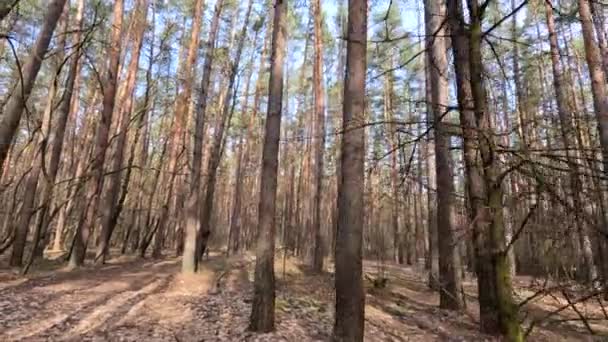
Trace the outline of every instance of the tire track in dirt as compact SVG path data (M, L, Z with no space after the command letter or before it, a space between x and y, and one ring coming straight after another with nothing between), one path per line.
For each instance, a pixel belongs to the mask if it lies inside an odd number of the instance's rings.
M77 340L82 336L99 330L104 331L113 326L137 304L144 301L151 295L164 291L169 285L177 269L177 260L153 263L141 261L122 264L118 267L112 266L93 270L89 269L63 274L57 277L41 277L37 279L31 279L22 284L0 291L0 341L37 340Z

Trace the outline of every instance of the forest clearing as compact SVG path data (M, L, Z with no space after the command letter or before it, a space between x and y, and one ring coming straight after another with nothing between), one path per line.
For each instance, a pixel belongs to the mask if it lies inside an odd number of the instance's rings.
M0 341L507 341L608 341L608 3L597 0L0 0Z

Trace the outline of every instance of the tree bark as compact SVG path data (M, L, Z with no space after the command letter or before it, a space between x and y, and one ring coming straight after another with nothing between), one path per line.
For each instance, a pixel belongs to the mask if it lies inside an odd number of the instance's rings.
M287 0L275 0L272 39L270 76L268 85L269 89L266 125L262 156L262 168L260 180L260 194L258 214L258 233L256 251L256 262L254 280L254 294L250 319L249 329L258 332L268 332L274 330L275 283L274 270L275 220L277 181L278 158L281 123L283 88L283 74L286 43L286 26Z
M59 86L58 83L64 56L65 40L65 34L61 34L58 42L57 53L52 60L55 71L49 87L47 102L40 125L40 131L37 135L37 141L32 161L31 168L24 182L24 196L22 205L19 214L10 262L10 266L20 267L25 247L31 219L36 212L36 191L39 186L39 178L46 158L48 142L51 129L53 112L56 104L56 98ZM37 225L34 230L33 246L29 260L37 253L38 241L40 238L40 230ZM68 20L66 12L63 14L61 27L62 33L67 31L67 24Z
M336 305L335 321L332 340L341 342L346 341L352 342L363 341L364 331L364 311L365 299L362 278L362 243L364 208L364 160L365 152L364 129L359 126L364 123L365 101L365 89L367 65L367 15L368 5L366 0L349 0L348 10L347 57L344 86L343 107L343 133L341 153L341 184L338 201L338 227L336 240L335 271Z
M395 116L394 99L394 76L391 71L385 76L384 87L384 113L385 119L388 123L388 133L386 137L387 143L391 153L390 177L392 197L391 200L391 221L393 245L393 260L398 263L403 263L403 259L401 243L403 233L400 230L400 213L402 209L400 204L402 200L399 189L399 167L398 163L400 148L397 139L396 121L399 119ZM393 67L392 60L389 66L390 71Z
M608 94L606 88L606 76L603 69L602 60L599 47L595 40L590 1L588 0L579 0L579 12L583 36L585 51L585 55L588 66L589 74L591 81L591 87L593 99L593 106L598 123L599 138L602 151L603 167L603 171L605 178L608 174Z
M103 105L94 148L93 153L91 166L92 172L92 179L87 183L86 197L88 202L84 210L84 218L79 224L76 230L73 249L69 262L70 267L78 267L83 265L86 255L87 245L94 223L100 194L102 190L104 177L103 172L106 155L110 127L112 120L116 95L116 89L121 47L121 36L123 20L124 0L118 0L114 2L113 15L113 21L111 35L111 42L109 54L109 60L103 92Z
M476 0L469 0L471 23L470 31L465 26L460 0L447 0L448 18L454 55L460 118L463 134L463 150L467 182L467 191L470 203L469 218L473 227L473 236L480 309L480 326L482 331L490 333L501 333L510 341L524 341L517 317L517 307L513 301L508 259L504 246L504 230L502 226L502 191L500 181L496 173L496 167L492 151L493 133L489 125L484 85L482 81L481 35L482 13ZM479 149L480 158L476 157Z
M223 142L225 138L226 124L230 125L230 118L233 112L233 106L231 106L231 99L234 106L236 99L234 92L236 78L247 33L248 25L252 7L252 4L250 0L243 26L240 33L237 45L237 50L234 58L234 62L229 64L228 73L228 86L224 90L220 92L219 101L219 114L214 132L213 140L209 152L209 158L207 166L207 180L205 188L205 197L203 198L201 218L201 227L198 239L198 261L206 251L211 232L213 207L217 178L217 172L220 164L224 146ZM229 50L233 43L235 35L234 29L232 29L231 40L229 46Z
M483 205L478 207L478 216L479 228L475 236L477 244L477 269L480 309L480 318L482 330L495 333L500 332L510 341L523 341L523 336L517 315L517 307L513 300L513 294L507 254L505 250L505 234L502 210L502 180L499 174L494 149L493 131L490 122L486 91L483 79L483 67L481 46L482 40L482 24L484 12L476 0L467 0L471 18L469 36L469 58L470 80L474 112L478 131L478 143L483 172L480 186L484 188L486 197L482 201ZM478 197L478 193L473 191L472 196Z
M321 230L321 217L323 177L325 138L325 99L323 73L323 43L321 5L320 0L314 0L312 4L314 13L314 38L315 42L314 49L313 77L314 107L315 117L313 130L314 150L314 166L313 189L312 233L313 237L312 270L320 273L323 269L323 261L324 255L323 250Z
M207 110L207 100L209 95L215 43L219 28L220 18L223 7L223 0L218 0L216 3L213 17L206 46L206 52L201 83L201 90L198 97L198 104L196 108L194 141L193 156L193 167L191 177L190 193L186 202L185 223L185 232L184 251L182 261L182 272L190 273L197 271L197 242L201 224L200 207L200 198L201 188L200 183L202 164L203 140L206 110Z
M139 64L139 57L143 44L143 40L147 25L148 0L138 0L133 18L135 27L133 47L125 81L123 87L121 87L118 95L120 106L117 111L119 121L117 126L116 139L116 144L110 167L111 173L108 184L101 205L101 239L96 251L95 263L104 264L107 256L111 237L118 220L117 210L121 210L119 198L122 172L120 171L123 166L124 152L128 140L127 136L133 104L133 95ZM130 171L125 172L130 175Z
M447 127L444 121L448 111L448 72L447 63L445 17L445 7L441 1L429 0L425 3L425 10L430 12L429 20L426 24L427 34L431 34L430 68L429 72L430 76L431 94L430 102L435 130L435 166L437 193L437 208L436 212L437 232L437 244L439 267L439 283L440 307L455 310L461 309L461 296L460 261L454 234L453 219L454 215L453 200L454 187L452 169L450 162L450 140Z
M428 251L426 255L425 266L429 272L428 285L432 290L439 290L439 271L438 248L437 195L436 197L437 181L436 182L437 173L434 138L435 133L430 130L422 146L425 162L425 170L427 181L427 225ZM425 5L424 11L426 36L425 41L425 90L426 106L427 110L426 115L426 128L431 127L434 123L432 103L429 101L432 97L433 89L431 80L433 71L435 67L433 59L433 41L436 34L431 25L435 15L430 7Z

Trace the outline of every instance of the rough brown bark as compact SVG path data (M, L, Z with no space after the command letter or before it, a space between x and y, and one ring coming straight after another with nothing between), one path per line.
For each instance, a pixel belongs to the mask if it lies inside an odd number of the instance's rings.
M341 184L338 201L338 227L336 240L335 271L336 305L335 321L332 340L341 342L346 341L350 342L363 341L364 325L364 305L365 301L362 278L362 243L364 208L363 198L364 194L364 157L365 153L364 128L358 127L364 123L365 101L365 88L367 65L367 13L368 5L366 0L349 0L348 11L347 56L344 86L343 107L343 133L341 155Z
M197 242L201 224L200 207L200 200L201 186L200 182L202 165L203 139L208 96L209 96L212 68L214 56L214 49L219 28L221 14L223 7L223 0L216 1L216 3L213 17L206 46L206 51L201 82L201 89L198 98L198 103L196 108L193 159L192 158L193 167L191 177L190 192L186 203L185 222L185 234L184 249L182 263L182 272L196 272L197 268Z
M220 21L223 5L223 0L216 1L216 3L206 48L205 63L203 66L203 74L196 112L196 118L194 138L194 152L192 160L192 176L190 197L188 199L186 218L186 234L184 248L184 256L182 260L182 272L195 272L197 268L198 258L198 250L200 250L200 236L202 228L202 221L200 200L201 186L200 182L201 174L203 146L203 134L205 134L205 117L207 110L207 100L209 95L211 78L211 67L213 64L215 42L219 28Z
M595 41L593 28L592 5L590 0L578 0L579 11L584 43L586 60L591 81L591 88L593 99L593 106L598 123L599 139L602 152L602 170L605 178L608 173L608 93L606 80L608 80L608 52L606 46L605 37L598 37L599 44ZM606 181L604 178L600 188L605 193L599 198L607 199L606 190ZM603 223L608 222L608 212L603 207L602 218ZM596 19L603 19L603 13L596 13ZM602 234L608 234L608 229L604 225ZM600 48L604 48L604 56L603 61ZM600 35L605 34L600 27L600 32L595 33ZM605 243L605 241L600 241L600 243Z
M448 132L448 128L445 123L448 111L448 72L447 63L445 17L445 7L441 1L427 0L425 4L425 10L431 13L426 24L427 34L431 33L430 70L430 90L431 96L430 103L435 129L435 165L437 196L436 220L437 224L437 248L438 254L440 307L456 310L461 309L460 289L461 291L460 262L457 250L457 242L454 236L453 218L454 214L453 201L454 187L452 169L450 162L450 142Z
M595 40L591 11L590 0L579 0L579 11L585 49L585 55L591 81L591 87L593 98L593 106L598 123L599 135L603 158L603 171L606 176L608 173L608 95L606 91L606 76L604 73L599 47Z
M427 181L426 187L427 193L426 200L427 208L427 223L426 227L428 243L428 251L426 254L425 267L429 271L428 286L432 289L439 290L438 234L437 229L438 225L437 218L437 204L436 187L437 189L436 174L437 169L435 158L434 132L430 130L422 146L423 156L425 163L425 170ZM425 5L424 11L426 40L425 41L425 97L427 101L426 123L427 127L432 126L434 121L433 115L432 104L428 99L432 99L432 89L431 76L435 67L433 59L433 40L436 35L431 24L435 15L430 7Z
M315 114L313 131L314 157L314 165L312 209L312 233L313 237L312 270L315 272L321 272L323 268L323 257L324 257L321 232L321 212L322 200L321 196L323 183L325 136L325 99L323 73L323 45L321 5L320 0L314 0L312 4L313 8L314 22L314 52L313 75L314 107Z
M249 329L258 332L268 332L274 329L275 284L274 269L275 221L278 157L281 124L283 89L283 74L286 43L286 26L287 0L275 0L271 55L271 63L267 114L262 156L262 168L260 180L260 189L258 229L256 252L256 262L254 280L254 294L250 319Z
M523 337L517 316L517 308L513 302L508 260L504 246L504 230L502 224L502 191L500 181L496 173L496 167L492 152L493 136L488 117L484 85L482 79L483 68L481 54L481 26L483 14L476 0L469 0L468 4L471 12L471 28L466 29L460 0L447 0L448 20L454 54L459 109L464 142L463 149L467 182L467 190L470 205L469 218L472 223L480 312L480 326L482 331L495 334L503 333L509 341L522 341Z
M481 46L482 42L482 26L484 11L477 0L468 0L471 19L471 26L469 30L469 57L470 81L474 112L479 134L477 141L483 173L480 186L484 188L486 197L481 200L482 205L478 207L477 218L480 227L474 234L477 252L476 260L478 264L477 269L480 309L481 313L480 318L482 330L492 333L502 333L509 341L522 341L523 337L517 314L518 309L513 300L513 293L507 255L505 250L505 233L502 212L502 180L498 172L492 128L490 124L489 110L487 104L487 96L483 78L483 67ZM477 192L472 192L472 196L479 197Z
M237 151L235 156L237 164L235 170L235 183L233 195L234 200L232 206L232 212L231 216L227 250L228 255L237 253L240 249L241 231L241 204L243 180L242 170L243 152L243 140L241 135L236 147Z
M591 13L592 13L596 36L597 38L603 64L603 70L608 83L608 34L606 31L606 22L604 8L605 10L605 4L603 7L600 2L591 2Z

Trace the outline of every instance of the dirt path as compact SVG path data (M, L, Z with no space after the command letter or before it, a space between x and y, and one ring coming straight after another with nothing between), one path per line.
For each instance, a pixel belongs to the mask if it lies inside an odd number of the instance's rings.
M217 328L201 322L211 323L231 309L220 305L222 300L220 291L213 296L208 293L214 284L215 270L209 268L194 276L187 277L179 276L179 260L168 260L157 262L139 260L125 263L111 264L98 268L39 277L26 281L15 281L0 288L0 341L41 341L47 340L76 341L194 341L209 340L221 337Z
M103 336L111 328L123 325L125 318L136 315L137 308L141 307L152 297L157 297L169 288L177 265L174 261L154 263L140 261L117 265L110 264L99 269L68 272L33 279L14 286L7 286L0 291L0 310L3 318L0 322L0 340L53 340L57 339L74 340L86 337Z
M277 260L276 332L269 334L251 334L246 330L251 302L252 261L247 257L228 259L216 255L203 263L202 271L194 276L181 276L179 260L173 259L159 261L141 260L119 260L99 268L87 268L77 271L57 271L40 274L29 279L17 278L8 281L0 273L0 318L0 341L296 341L300 342L328 340L333 322L333 274L310 275L297 261L289 260L284 270L281 258ZM489 341L493 338L479 334L477 328L474 298L470 298L467 313L456 313L438 309L438 296L426 287L423 273L410 267L386 267L389 287L381 289L368 288L366 302L366 341ZM535 341L595 341L578 326L560 326L539 327L533 336ZM366 265L366 274L377 274L377 268L371 263ZM598 322L593 328L606 327L608 322Z

